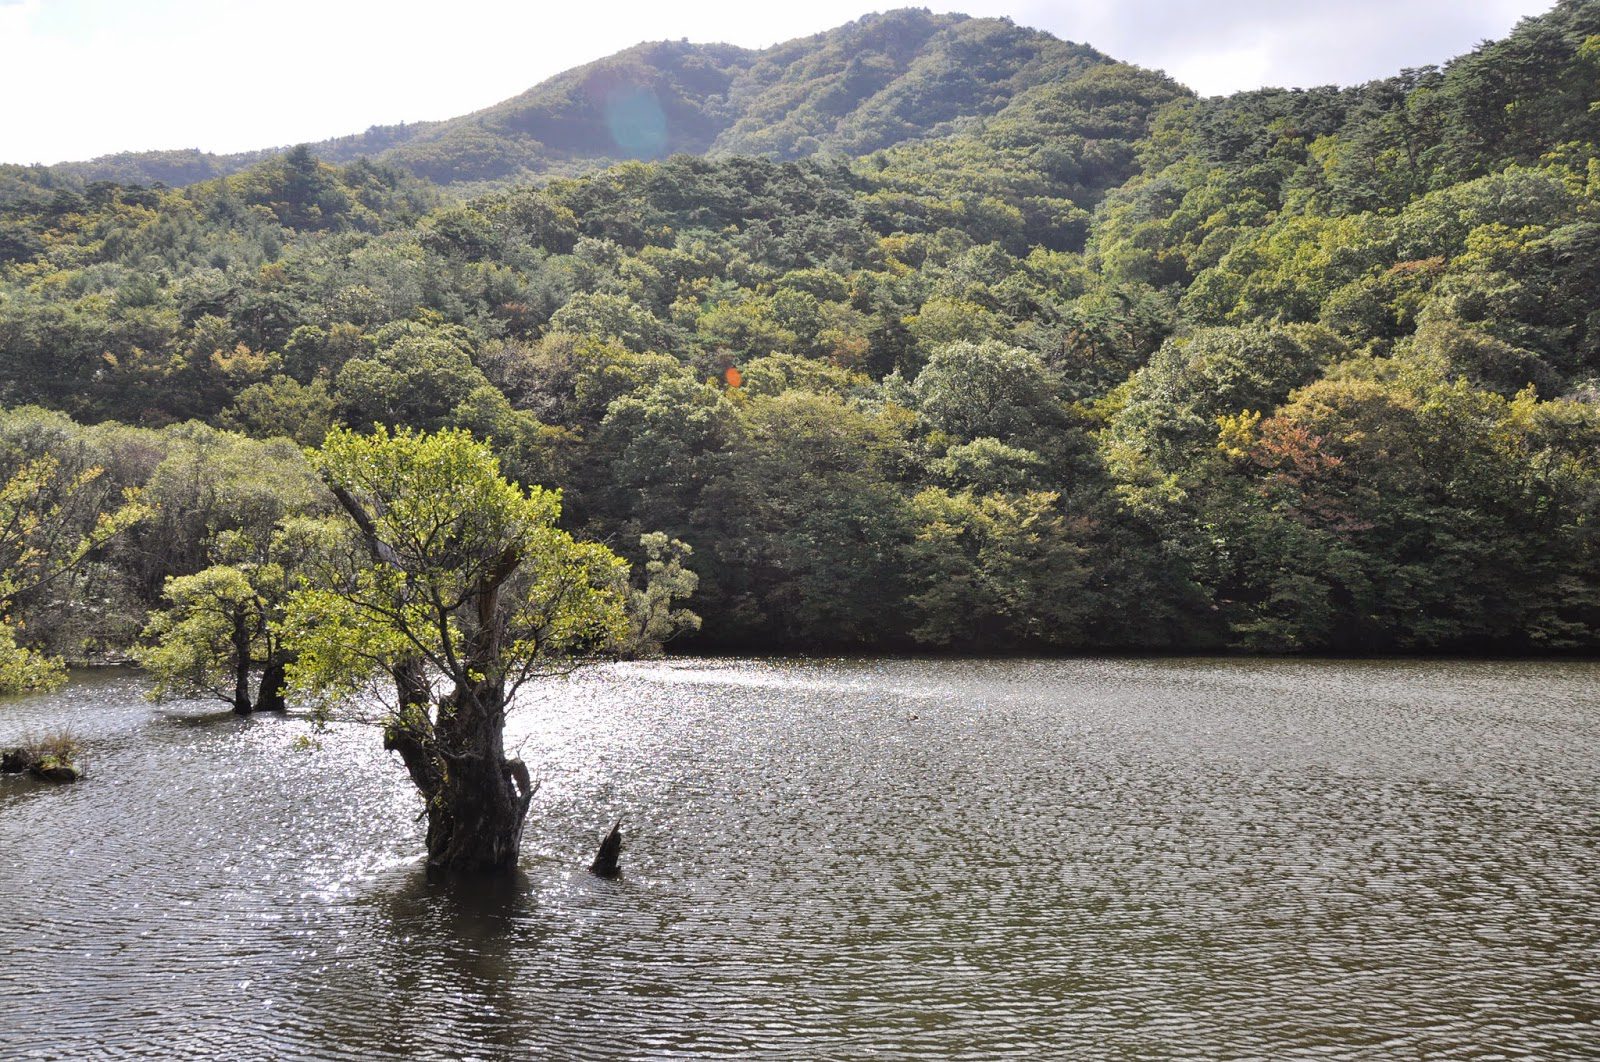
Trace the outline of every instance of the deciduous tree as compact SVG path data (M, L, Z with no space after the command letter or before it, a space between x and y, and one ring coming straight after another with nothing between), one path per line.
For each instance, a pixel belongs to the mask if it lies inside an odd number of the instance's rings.
M378 431L372 435L333 430L313 461L345 512L356 557L344 570L329 569L321 585L300 591L291 599L288 626L296 661L291 670L292 685L326 704L382 705L386 748L397 752L426 804L428 867L443 871L488 872L513 869L535 785L523 760L505 754L503 729L513 697L526 681L614 650L626 631L626 564L602 545L577 541L557 528L560 494L538 488L524 490L503 479L493 454L465 432Z

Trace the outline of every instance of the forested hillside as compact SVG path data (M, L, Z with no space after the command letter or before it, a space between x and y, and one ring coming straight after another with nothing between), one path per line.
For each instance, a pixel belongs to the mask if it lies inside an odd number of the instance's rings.
M563 489L566 526L643 561L641 534L659 531L692 547L702 647L959 649L1594 650L1600 628L1600 0L1569 0L1453 64L1348 89L1267 90L1202 101L1166 78L1005 23L900 11L763 53L682 45L646 45L457 123L408 132L378 162L304 148L180 190L87 180L64 171L0 167L0 383L3 522L53 482L64 535L93 546L87 563L6 595L22 642L77 656L128 644L167 578L229 559L238 542L326 504L300 453L334 426L462 427L491 442L515 479ZM655 104L608 127L646 156L685 152L446 200L430 181L510 177L617 152L595 139L594 84L607 78ZM92 543L92 524L126 488L143 487L141 521ZM61 486L92 468L93 505Z

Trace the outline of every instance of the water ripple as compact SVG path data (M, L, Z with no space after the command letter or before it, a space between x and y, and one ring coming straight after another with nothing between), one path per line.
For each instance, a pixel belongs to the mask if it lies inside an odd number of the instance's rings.
M0 705L0 741L67 722L86 737L90 779L69 789L0 780L0 1057L637 1057L910 1058L1579 1058L1600 1055L1600 715L1596 664L1163 660L1007 662L717 660L612 666L531 691L509 736L541 778L520 879L491 891L438 888L420 875L418 801L370 726L339 724L305 748L305 719L238 720L203 703L153 710L135 676L96 677L62 694ZM582 869L614 817L626 817L625 878L604 883Z

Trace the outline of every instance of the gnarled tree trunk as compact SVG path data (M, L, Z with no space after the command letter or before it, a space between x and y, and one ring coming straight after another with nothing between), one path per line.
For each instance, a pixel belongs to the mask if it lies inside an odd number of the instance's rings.
M400 668L395 677L406 703L386 735L385 746L398 753L424 800L428 826L426 841L429 872L489 873L513 870L518 860L523 829L535 788L521 759L505 757L503 742L504 703L500 690L484 685L457 690L439 706L437 721L431 718L421 668Z
M286 663L280 654L269 657L264 666L256 706L257 710L284 712L288 709L284 694L286 679Z

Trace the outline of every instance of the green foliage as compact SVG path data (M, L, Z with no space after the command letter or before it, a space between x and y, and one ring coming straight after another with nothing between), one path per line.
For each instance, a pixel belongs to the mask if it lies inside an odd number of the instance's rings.
M978 496L931 488L913 498L911 516L914 538L907 557L915 624L911 634L920 642L935 645L985 649L1082 645L1092 617L1092 600L1085 590L1092 572L1082 540L1086 529L1061 514L1055 493L989 494Z
M1262 648L1301 648L1309 646L1431 648L1454 643L1562 647L1595 615L1597 585L1592 538L1585 526L1594 499L1600 420L1594 408L1567 402L1539 402L1530 391L1509 399L1439 376L1430 366L1403 366L1390 383L1358 371L1318 382L1296 393L1271 419L1247 421L1227 430L1231 458L1248 470L1228 509L1215 511L1218 528L1234 546L1226 595L1242 642Z
M318 468L355 476L353 427L410 460L445 495L557 535L553 488L563 488L559 533L642 545L640 584L605 583L606 557L550 547L633 604L632 647L677 627L675 596L697 578L698 646L1245 647L1256 649L1592 649L1600 640L1592 415L1600 388L1600 249L1599 4L1568 0L1455 62L1349 88L1269 89L1199 100L1167 78L1003 21L899 10L758 52L666 41L605 58L463 120L384 128L314 148L233 160L177 154L102 161L123 179L145 165L196 183L179 190L84 180L90 168L0 167L0 401L68 412L93 428L31 410L0 416L19 492L59 460L61 484L103 468L62 520L66 557L127 488L139 488L150 516L14 600L12 640L48 658L103 658L123 651L168 584L266 562L221 552L238 535L264 549L291 517L329 504L299 448L334 439ZM395 604L383 565L337 566L328 554L315 608L400 654L336 589ZM487 550L497 534L474 513L452 532ZM473 630L464 620L429 644L441 660ZM370 512L412 473L371 485ZM402 169L455 185L450 203ZM500 463L488 478L468 470L490 451ZM523 567L504 592L538 589Z
M234 680L241 667L248 674L251 642L261 637L261 603L248 575L236 567L218 565L190 576L175 577L167 581L165 595L170 609L154 616L143 635L151 644L137 653L136 658L155 680L150 693L155 698L196 693L211 694L231 703L235 697Z
M970 488L980 493L1018 491L1045 478L1046 469L1044 460L1034 451L1008 445L993 437L981 436L969 442L950 446L943 458L929 462L930 471L949 483Z
M551 330L617 341L630 350L638 352L665 346L665 335L660 322L646 310L621 295L578 293L550 318Z
M127 542L129 555L122 562L145 597L155 599L168 575L191 575L215 562L220 538L231 534L246 541L265 543L285 519L324 508L327 501L299 448L283 439L258 441L193 424L168 429L157 441L162 451L142 479L142 498L149 515Z
M676 377L613 400L597 430L594 455L606 464L601 475L612 511L629 512L641 531L648 528L664 529L680 538L706 489L720 479L729 462L724 457L735 429L733 407L719 389Z
M622 650L628 655L637 657L658 654L666 643L681 635L699 630L702 620L694 611L674 607L674 602L691 597L699 586L699 575L684 566L684 561L694 553L689 545L659 532L651 532L640 537L640 546L646 556L643 585L630 588L628 598L629 629Z
M488 383L471 361L470 339L458 329L437 329L409 323L380 330L372 356L355 358L345 363L334 382L333 395L345 423L437 427L477 387Z
M0 692L19 692L52 688L65 678L63 662L18 642L26 626L11 614L18 606L48 604L50 592L85 564L92 555L143 518L148 513L133 491L118 492L108 481L103 468L90 464L83 449L62 446L41 451L40 444L48 441L26 431L31 427L50 427L49 423L32 425L25 419L0 438L0 473L6 477L0 487Z
M218 417L222 426L260 438L288 438L303 446L313 445L324 437L333 424L337 405L325 381L318 378L305 385L288 376L275 375L269 381L254 383L241 390L230 406Z
M902 456L898 425L891 416L877 415L830 394L789 390L771 397L752 397L729 428L728 459L700 490L689 526L715 544L712 593L725 594L724 637L736 638L758 632L794 645L853 645L874 636L882 625L878 602L897 595L899 578L895 556L900 500L890 478Z
M59 658L51 658L39 652L17 644L18 631L10 624L0 622L0 694L15 694L50 691L61 687L67 680L66 667Z
M985 437L1027 443L1042 436L1058 436L1067 424L1066 412L1055 395L1057 384L1039 358L1020 349L993 342L981 343L957 342L938 349L910 386L910 400L934 430L963 443Z
M1338 348L1337 339L1319 331L1251 326L1243 328L1209 328L1167 342L1150 362L1131 378L1111 427L1112 439L1149 459L1155 467L1171 473L1197 458L1205 458L1220 416L1275 407L1298 384L1311 380L1330 360Z
M338 544L335 530L327 521L301 517L285 520L268 534L258 529L225 532L212 537L218 563L192 575L169 577L162 592L168 608L154 614L143 632L144 644L135 651L136 660L153 676L152 699L198 694L214 696L233 705L236 711L282 707L285 672L292 655L284 640L285 615L290 595L302 586L306 572L326 563Z
M511 691L533 673L613 650L624 635L624 562L600 545L580 542L554 526L560 511L559 494L536 487L526 491L502 479L493 453L464 432L414 433L408 430L364 436L336 428L313 459L316 468L340 500L370 556L347 571L329 570L315 584L290 595L286 628L296 659L290 671L293 686L323 705L347 699L390 680L397 668L418 660L461 688L488 684Z

